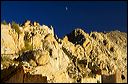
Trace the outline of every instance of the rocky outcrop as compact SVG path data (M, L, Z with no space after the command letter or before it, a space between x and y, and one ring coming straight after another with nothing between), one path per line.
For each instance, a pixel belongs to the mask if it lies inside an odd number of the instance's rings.
M112 83L117 82L126 83L127 81L127 33L125 33L118 31L113 31L105 33L99 32L91 32L90 34L86 33L83 29L78 28L74 30L70 33L66 35L61 39L57 37L58 36L54 34L54 30L53 27L49 28L48 26L42 25L42 27L39 23L35 22L32 24L29 20L23 25L16 28L12 28L11 24L5 25L1 24L1 53L2 51L1 58L1 66L2 78L3 82L24 82L35 83L40 82L40 83L44 82L51 83L79 83L77 82L84 83L101 83L108 82ZM21 75L21 73L23 74L23 78L16 81L17 76ZM23 71L24 72L20 72L21 68L16 69L18 68L16 67L22 67ZM14 67L10 69L11 66L16 66ZM19 29L20 33L16 31ZM109 80L110 78L114 80Z

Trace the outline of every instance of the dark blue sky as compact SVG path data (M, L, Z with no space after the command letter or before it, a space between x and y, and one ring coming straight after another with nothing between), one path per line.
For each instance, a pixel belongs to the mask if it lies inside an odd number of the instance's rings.
M94 31L106 31L119 30L123 32L127 32L127 2L125 1L89 1L91 2L87 1L52 1L3 1L1 4L1 21L6 20L7 22L11 22L14 21L18 23L22 23L27 19L32 21L36 21L40 23L41 25L44 24L48 26L52 25L54 27L55 33L59 36L57 37L62 37L66 34L71 32L73 29L77 28L81 28L85 30L85 32L91 33L89 32ZM67 7L67 11L66 9Z

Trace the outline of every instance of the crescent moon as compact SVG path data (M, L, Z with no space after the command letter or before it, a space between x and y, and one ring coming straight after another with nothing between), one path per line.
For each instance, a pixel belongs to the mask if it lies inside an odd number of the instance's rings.
M67 12L68 9L67 6L66 8L65 6Z

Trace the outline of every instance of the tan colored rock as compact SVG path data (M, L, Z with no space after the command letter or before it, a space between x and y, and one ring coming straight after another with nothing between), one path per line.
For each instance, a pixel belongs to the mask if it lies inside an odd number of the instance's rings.
M14 39L13 39L12 35L9 34L9 30L10 30L7 25L1 25L1 43L2 47L1 50L2 52L0 53L5 54L13 54L17 52L18 51L17 46L15 43ZM15 37L15 39L16 39L16 38Z
M105 33L99 32L91 32L90 34L86 33L83 29L78 28L74 30L70 33L66 35L63 39L58 38L54 33L54 31L53 27L49 28L48 26L44 25L40 25L36 21L32 26L30 21L27 21L24 26L20 26L20 30L22 31L18 39L18 34L14 31L16 30L11 29L11 25L1 25L1 48L2 56L1 54L2 62L2 70L7 70L8 67L12 65L23 66L24 73L30 73L28 74L23 74L25 75L24 82L36 83L38 82L43 83L41 82L56 83L97 83L108 82L115 83L113 82L127 83L127 33L120 32L118 31L114 31ZM8 80L16 82L16 78L17 76L12 75L12 79ZM15 55L14 53L20 51L20 54ZM6 79L6 74L4 71L3 75ZM19 82L21 82L19 80L24 80L22 79L18 79Z
M49 53L47 52L46 52L42 53L42 54L37 60L38 65L44 65L48 63L49 61Z
M18 47L19 45L19 50L23 50L21 49L25 48L24 37L24 32L19 35L19 39L17 40L19 40Z
M76 49L75 52L77 56L77 58L81 59L84 58L84 50L82 46L78 45L76 45Z
M27 20L24 25L25 27L30 26L30 23L32 23L28 20Z
M33 66L37 66L36 62L35 61L31 59L29 62L30 65Z
M36 24L38 23L34 22L34 26L38 25Z
M96 78L84 78L82 79L82 83L86 83L84 82L89 83L102 83L101 75L96 75Z
M41 36L40 34L36 34L36 35L32 37L33 41L33 49L37 49L42 47Z
M70 79L67 75L67 73L66 72L62 72L61 70L61 72L59 71L55 74L55 78L54 79L56 83L69 83L70 82L69 78Z

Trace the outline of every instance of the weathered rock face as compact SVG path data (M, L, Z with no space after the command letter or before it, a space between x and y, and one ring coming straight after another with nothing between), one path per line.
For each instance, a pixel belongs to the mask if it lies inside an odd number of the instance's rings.
M40 82L40 83L44 82L53 83L78 83L76 82L85 83L93 83L110 82L112 83L117 82L126 83L127 81L127 34L122 32L117 31L107 32L109 33L95 32L91 32L90 34L86 33L82 29L78 28L74 30L70 33L66 35L63 39L58 38L54 33L53 27L49 28L48 26L42 25L44 26L38 25L40 24L36 22L35 21L33 25L30 21L27 21L23 26L19 26L19 31L22 33L15 32L15 28L11 28L11 24L7 25L5 25L1 24L1 54L2 52L1 58L1 62L2 82L19 82L23 83L24 82L35 83ZM17 76L20 76L18 75L22 74L22 79L20 79L16 80ZM21 66L23 70L23 71L19 69L16 68ZM12 66L15 66L10 70L9 68ZM114 80L109 80L109 79L113 79ZM13 73L15 74L10 74Z
M4 54L5 53L5 54L13 54L13 53L16 53L18 49L17 49L17 45L15 45L16 44L17 34L15 34L15 31L11 30L11 28L8 25L1 25L1 44L2 46L1 46L1 54ZM11 42L11 45L10 45ZM12 34L10 35L10 34ZM14 35L15 34L15 35ZM11 35L12 35L12 36ZM14 38L13 37L14 37Z

